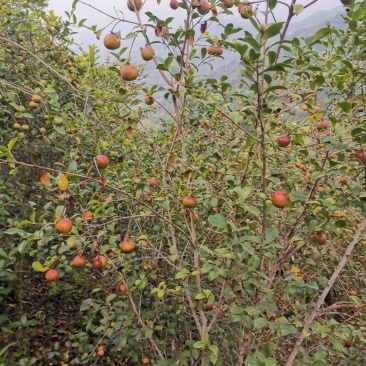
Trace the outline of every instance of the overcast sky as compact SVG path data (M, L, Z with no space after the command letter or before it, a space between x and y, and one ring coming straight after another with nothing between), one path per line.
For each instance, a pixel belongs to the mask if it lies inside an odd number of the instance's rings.
M86 0L85 2L103 10L105 13L115 14L114 7L118 10L122 10L125 15L126 19L134 20L134 14L128 10L126 4L128 0ZM184 15L184 11L180 9L173 11L169 6L170 0L161 0L160 6L157 4L157 0L147 0L143 8L144 11L150 11L156 14L161 18L164 18L173 16L177 18ZM77 7L77 13L78 17L87 18L89 24L98 24L102 27L102 23L106 18L96 11L78 2ZM318 0L317 2L306 9L302 14L298 16L304 18L320 10L328 10L340 5L342 3L338 0ZM63 15L65 11L70 10L73 0L49 0L49 9L55 10L58 15ZM287 13L287 8L279 3L276 9L277 17L285 16ZM310 4L311 0L298 0L297 3L304 5ZM259 10L264 9L265 4L260 4ZM282 2L290 3L290 0L282 0ZM236 13L236 8L233 8L233 12Z
M95 44L100 46L101 41L106 33L111 30L112 26L106 26L110 23L111 19L97 11L79 2L77 5L76 15L78 21L85 18L88 20L84 23L90 27L94 25L99 29L106 27L106 29L103 33L100 41L97 41L94 35L89 31L84 28L80 29L80 33L74 36L75 41L80 44L85 49L91 44ZM170 0L162 0L158 6L158 0L146 0L141 12L142 21L145 22L149 19L143 14L147 11L150 11L161 19L165 19L169 17L175 17L171 25L173 29L182 24L185 17L185 11L180 8L176 10L172 10L169 5ZM106 13L116 16L116 11L120 11L117 16L123 17L127 20L136 21L135 14L127 9L127 0L83 0L84 2L93 6ZM329 10L341 5L340 0L319 0L293 19L294 21L303 19L320 10ZM65 16L65 11L70 11L73 0L49 0L49 9L55 11L56 15ZM278 4L275 10L277 21L284 20L288 12L288 8L280 4ZM132 24L121 23L113 30L121 32L123 38L134 28ZM235 6L232 10L235 18L242 24L244 29L252 30L249 20L241 19ZM232 21L233 16L223 15L219 20L225 24ZM297 0L297 4L301 4L305 6L313 0ZM143 46L140 39L134 44L137 47ZM153 36L153 29L148 28L148 33L149 37ZM259 10L265 10L265 4L259 4ZM208 19L211 14L204 16L203 20ZM124 41L126 46L130 45L130 41ZM282 0L282 2L291 3L291 0ZM259 19L261 14L259 13Z

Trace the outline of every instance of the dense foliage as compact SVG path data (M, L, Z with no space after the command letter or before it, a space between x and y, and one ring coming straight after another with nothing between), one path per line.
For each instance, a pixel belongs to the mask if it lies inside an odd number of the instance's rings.
M0 251L1 297L10 303L23 301L16 289L23 280L19 272L30 265L54 294L75 293L80 309L76 327L64 344L35 354L16 350L17 342L9 343L19 330L25 329L29 338L40 319L23 318L13 323L10 315L3 317L5 336L0 358L23 364L59 364L252 365L360 365L366 361L364 351L366 342L364 229L365 225L366 152L364 83L365 77L366 3L351 4L344 16L344 30L327 26L306 39L285 40L287 26L294 14L300 14L305 6L271 0L259 2L259 13L247 2L216 1L170 1L182 22L180 27L171 27L173 18L159 19L158 9L169 4L158 1L156 14L145 12L143 4L136 0L121 20L111 13L111 23L101 30L91 27L101 41L111 29L117 36L106 44L117 62L97 65L95 48L79 55L70 51L72 27L85 25L75 17L76 6L86 6L85 2L75 0L67 22L44 10L44 4L19 1L15 6L10 0L0 23L0 107L2 124L0 154L2 184L0 234L4 244ZM119 69L141 63L114 43L134 35L156 50L153 59L165 86L122 80ZM200 70L229 50L239 55L238 86L231 85L226 74L219 79L205 78ZM244 24L251 24L255 30L251 33L226 22L239 9ZM271 11L280 6L288 6L288 21L272 23ZM161 116L160 128L150 129L144 122L151 112ZM207 31L210 21L219 23L225 19L221 34L213 36ZM124 34L124 19L134 23L132 32Z

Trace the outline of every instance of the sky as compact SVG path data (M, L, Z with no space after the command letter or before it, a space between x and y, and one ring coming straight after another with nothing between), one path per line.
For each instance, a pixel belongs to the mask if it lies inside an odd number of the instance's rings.
M81 44L83 48L87 48L91 44L96 44L100 46L101 41L106 34L111 30L112 26L107 26L110 22L110 18L91 8L79 2L77 5L76 15L78 21L85 18L87 19L85 24L89 26L95 25L97 29L106 28L102 35L101 40L97 41L94 35L89 31L85 29L75 30L80 33L75 35L74 38L77 43ZM176 29L178 24L181 25L186 12L182 9L172 10L169 5L170 0L160 0L160 5L158 5L158 0L146 0L141 12L142 22L148 21L144 13L150 11L161 19L165 19L171 16L175 18L171 25ZM104 12L112 15L116 15L116 11L122 11L118 14L128 20L135 21L135 15L127 9L127 0L83 0L84 2L104 11ZM293 19L292 21L301 20L320 10L329 10L341 5L340 0L319 0ZM56 15L65 17L65 11L70 11L72 6L73 0L49 0L49 10L54 10ZM278 3L275 12L277 21L284 20L288 13L288 8ZM114 30L120 32L124 36L133 30L133 26L121 22ZM248 20L241 19L236 7L231 9L235 17L243 24L243 28L250 26ZM219 18L224 23L231 22L232 16L225 16ZM313 0L297 0L297 4L305 5L309 4ZM266 5L260 4L259 10L264 10ZM152 27L149 31L151 36L155 37ZM281 0L289 4L292 0ZM136 43L137 47L144 46ZM211 17L206 15L203 19ZM131 43L127 41L126 46Z

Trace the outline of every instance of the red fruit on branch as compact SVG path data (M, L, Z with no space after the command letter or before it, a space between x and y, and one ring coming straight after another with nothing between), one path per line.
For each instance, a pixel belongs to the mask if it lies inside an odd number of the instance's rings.
M290 202L289 196L286 192L282 190L278 190L273 194L271 199L274 206L280 208L284 208L289 206Z

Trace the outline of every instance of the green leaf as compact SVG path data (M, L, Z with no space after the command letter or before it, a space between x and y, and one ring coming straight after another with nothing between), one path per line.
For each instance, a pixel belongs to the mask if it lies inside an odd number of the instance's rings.
M218 359L218 355L214 353L211 353L210 356L210 361L213 362L211 363L215 365Z
M279 23L274 23L269 25L266 29L264 33L263 32L262 40L265 41L279 34L283 26L284 22L277 22Z
M307 200L307 196L306 192L299 191L295 191L290 194L291 199L296 200L302 201L306 201Z
M261 366L261 362L256 358L253 356L248 356L245 361L245 365L248 366Z
M204 294L200 293L195 296L195 300L199 300L207 298L206 297Z
M111 303L111 301L118 295L114 294L110 294L106 299L105 303L107 304Z
M277 4L277 0L270 0L269 3L269 9L272 10L275 8Z
M17 234L21 236L22 237L26 237L28 234L23 230L16 228L11 228L7 230L6 229L5 234L12 235Z
M217 227L221 229L225 229L227 228L227 224L226 220L224 216L220 214L215 214L217 215L210 215L208 218L208 222L213 226Z
M186 269L183 269L183 270L177 273L176 272L175 279L181 279L187 277L190 273L190 271Z
M206 347L206 343L202 341L198 341L194 343L193 347L197 349L203 348Z
M254 322L254 327L258 329L261 329L268 326L268 325L265 319L263 318L257 318Z
M44 272L48 269L46 268L44 268L40 262L33 262L32 264L32 268L36 271L40 272Z
M317 31L314 36L313 41L313 42L317 41L326 37L331 33L334 31L331 28L327 27L328 28L323 28Z
M252 190L252 188L250 187L240 188L242 187L235 187L235 188L231 190L236 193L237 193L238 197L238 198L235 202L235 204L238 204L245 200L250 194Z
M273 228L269 228L266 233L265 240L266 243L270 243L278 236L279 232L278 230Z
M17 141L19 139L17 138L10 140L8 144L8 151L10 152L13 147Z

